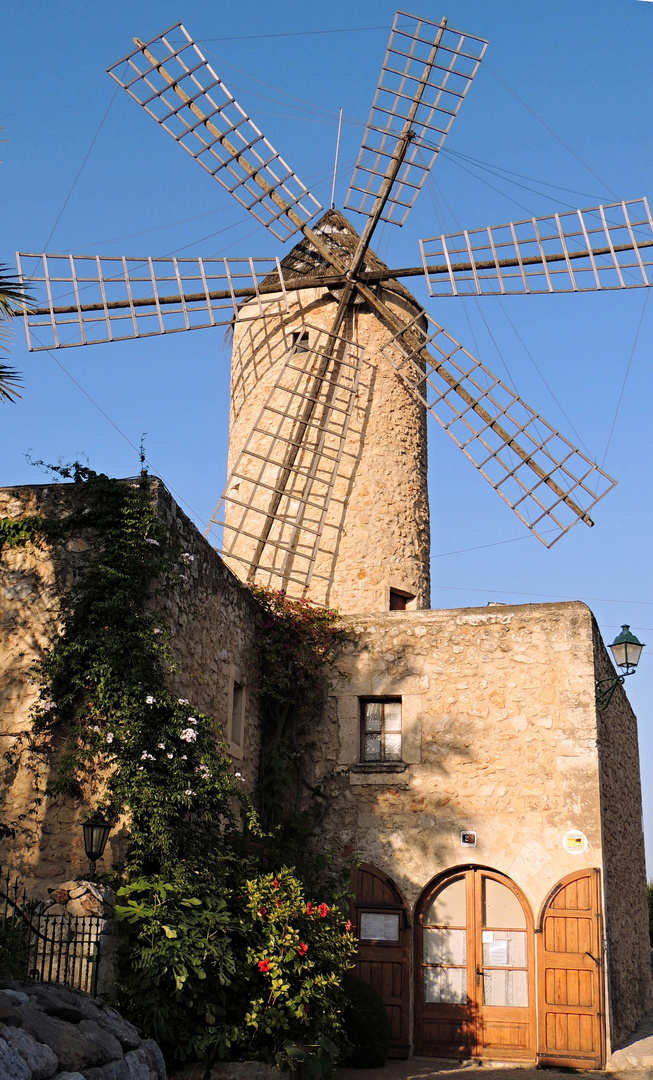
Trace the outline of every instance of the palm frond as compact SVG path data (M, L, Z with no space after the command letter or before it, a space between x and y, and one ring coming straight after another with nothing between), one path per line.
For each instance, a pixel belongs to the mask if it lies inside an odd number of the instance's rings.
M25 283L11 273L9 267L0 264L0 318L11 318L21 310L34 299L27 292Z
M20 374L17 370L0 362L0 401L12 401L22 397L17 391L16 387L23 385L20 378Z

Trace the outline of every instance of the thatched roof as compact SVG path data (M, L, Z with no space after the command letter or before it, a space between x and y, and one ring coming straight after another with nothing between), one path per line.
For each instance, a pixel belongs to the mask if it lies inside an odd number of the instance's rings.
M353 226L343 214L334 209L329 209L316 224L311 226L312 230L323 238L328 247L349 267L360 238ZM324 259L307 238L303 237L299 243L280 261L284 280L288 281L303 277L326 277L334 274L333 267ZM394 278L383 282L384 288L404 297L421 309L421 305L409 291ZM362 269L369 272L389 269L372 250L368 248Z

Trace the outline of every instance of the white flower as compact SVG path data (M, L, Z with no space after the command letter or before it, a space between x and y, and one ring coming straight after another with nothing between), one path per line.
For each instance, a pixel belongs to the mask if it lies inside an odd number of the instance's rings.
M203 779L207 779L210 775L210 771L205 764L200 764L195 771L200 774Z
M188 743L195 743L197 740L197 732L192 728L188 728L183 730L180 734L180 739Z
M179 704L189 705L189 700L187 699L185 699L179 698L178 701Z
M145 700L146 704L155 704L156 700L152 695L148 695Z
M144 771L144 766L140 766L138 770L139 771Z
M107 743L111 744L114 740L114 733L112 732L108 732L106 738Z
M162 630L159 628L153 628L153 632L156 636L157 635L162 633Z
M179 578L186 583L190 582L188 576L183 574L178 574Z
M241 773L240 772L236 772L235 775L240 781L244 783L245 781Z
M181 760L187 760L187 755L181 755Z
M181 558L186 564L193 563L195 556L187 552L181 554Z
M153 755L146 751L144 751L141 755L141 760L144 761L154 761L155 757Z
M195 791L194 791L191 789L186 789L185 791L185 795L190 796L191 796L195 795Z
M151 538L146 538L145 542L146 542L152 545L159 546L159 542L155 539Z
M170 752L166 754L168 759L172 759L174 756L174 754Z
M95 733L99 733L100 731L100 727L96 725L90 727L90 731L94 732Z
M161 743L159 743L158 745L157 743L157 748L162 749L160 750L165 750L166 748L165 744Z
M41 707L43 712L48 712L54 709L56 705L52 702L48 702L43 704L42 705Z
M187 722L192 725L197 726L198 720L194 717L187 717Z

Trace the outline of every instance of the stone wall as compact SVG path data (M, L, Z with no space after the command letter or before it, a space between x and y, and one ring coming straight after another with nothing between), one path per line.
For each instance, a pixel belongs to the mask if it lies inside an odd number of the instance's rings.
M618 1046L624 1037L632 1031L641 1016L643 1002L651 999L651 975L648 918L637 725L635 716L623 689L618 687L608 707L597 713L597 727L602 818L602 836L608 988L612 1025L613 1046ZM614 671L595 625L596 679L610 678Z
M176 669L170 679L170 688L216 719L216 728L228 738L234 682L243 685L244 724L241 745L230 744L234 758L248 786L253 783L258 763L258 735L255 700L247 688L249 656L256 608L254 602L157 479L152 481L152 495L165 522L179 532L183 551L190 554L178 594L159 602L172 630L171 647ZM30 679L31 664L40 659L59 629L61 595L69 589L82 556L95 538L79 536L48 544L41 543L4 549L0 556L0 755L12 747L18 734L26 730L37 689ZM36 814L20 823L17 838L0 846L0 862L19 874L35 895L45 895L47 885L82 874L87 869L80 820L87 807L71 799L46 800ZM74 500L83 496L83 490L64 484L0 489L0 515L15 518L34 516L58 517L70 513ZM33 808L32 774L27 769L9 770L3 765L4 780L0 788L0 821L11 823ZM125 827L114 830L109 839L104 866L121 859L127 834Z
M563 877L586 867L598 867L603 878L613 1045L633 1028L651 999L638 759L635 718L622 692L616 695L609 710L598 714L595 705L595 674L609 664L591 612L581 602L345 617L349 638L340 663L342 677L336 681L314 775L336 774L329 784L330 805L322 826L331 844L344 855L355 853L393 878L411 909L427 883L443 870L464 864L489 867L509 877L526 893L536 924L548 893ZM402 765L360 765L360 698L398 696L402 703ZM588 846L572 852L565 847L566 832L584 833ZM461 847L460 832L473 829L478 836L476 848Z
M601 866L602 852L594 696L592 616L582 603L348 616L343 621L351 636L340 665L345 676L335 684L324 751L330 768L355 767L348 776L333 780L332 807L326 821L327 830L341 849L355 851L393 877L410 905L433 875L450 866L471 862L494 867L517 882L529 898L535 917L548 890L564 875L585 866ZM355 771L359 756L360 697L400 695L403 721L402 754L406 767L401 772ZM564 833L580 828L590 843L580 856L563 850ZM475 849L460 848L460 831L476 830L478 845Z

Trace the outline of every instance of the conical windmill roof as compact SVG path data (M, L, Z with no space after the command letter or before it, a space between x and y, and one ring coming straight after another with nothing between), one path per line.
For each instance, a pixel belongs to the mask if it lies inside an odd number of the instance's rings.
M347 218L339 210L329 209L311 229L320 236L346 266L350 265L360 239L359 235ZM334 275L334 269L315 248L308 238L304 237L281 261L283 277L287 281L303 277L325 277ZM384 288L401 296L417 306L421 311L421 306L415 297L397 280L391 279L383 282ZM381 271L390 269L369 247L364 258L363 272Z

